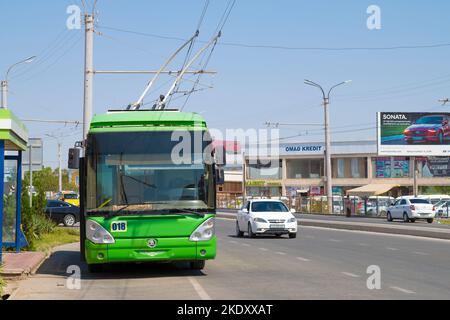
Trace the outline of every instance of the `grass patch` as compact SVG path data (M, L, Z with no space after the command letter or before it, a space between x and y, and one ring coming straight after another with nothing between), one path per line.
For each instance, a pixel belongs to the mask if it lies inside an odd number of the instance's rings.
M71 243L78 242L80 238L80 234L79 229L66 228L56 227L51 233L45 234L39 239L35 241L33 250L47 252L54 247L62 245Z
M450 225L450 220L448 219L444 219L446 220L439 220L439 223L442 224L446 225Z

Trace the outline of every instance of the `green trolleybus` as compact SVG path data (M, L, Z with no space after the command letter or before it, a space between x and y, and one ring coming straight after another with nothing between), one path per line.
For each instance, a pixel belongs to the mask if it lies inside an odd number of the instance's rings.
M170 262L181 261L188 262L191 269L203 269L207 260L216 258L215 220L216 204L216 186L223 178L223 171L214 158L213 145L204 119L198 114L167 110L161 111L111 111L103 115L94 116L85 145L83 157L79 157L80 149L71 149L69 153L69 168L80 168L81 249L82 257L87 263L91 272L99 272L105 264L136 262Z

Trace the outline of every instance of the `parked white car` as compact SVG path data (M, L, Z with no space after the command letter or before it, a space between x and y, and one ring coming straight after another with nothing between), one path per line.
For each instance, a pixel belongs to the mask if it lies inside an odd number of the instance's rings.
M250 238L254 238L257 235L267 234L276 236L289 235L289 238L296 238L297 232L297 220L293 214L295 210L290 211L282 201L276 200L250 200L237 212L236 231L236 237L242 237L246 232Z
M388 208L387 217L387 221L392 221L395 219L401 219L405 222L414 222L420 219L425 220L429 223L433 223L434 219L436 215L436 209L433 204L430 203L429 200L421 198L410 198L406 198L398 199L393 205Z

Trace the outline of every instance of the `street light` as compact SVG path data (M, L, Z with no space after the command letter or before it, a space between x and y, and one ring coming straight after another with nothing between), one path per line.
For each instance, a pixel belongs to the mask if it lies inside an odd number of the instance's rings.
M316 87L320 89L323 95L323 100L325 119L325 156L326 182L326 193L327 197L328 213L332 213L333 204L332 183L331 157L331 140L329 126L329 111L330 95L333 90L337 87L352 82L352 80L348 80L335 85L329 90L326 96L324 89L318 84L314 82L309 80L305 80L305 84Z
M8 77L11 70L16 66L22 64L27 64L33 62L36 57L37 56L32 56L28 58L18 62L9 67L5 75L5 80L0 81L1 93L1 108L5 109L7 108L7 104L8 82Z

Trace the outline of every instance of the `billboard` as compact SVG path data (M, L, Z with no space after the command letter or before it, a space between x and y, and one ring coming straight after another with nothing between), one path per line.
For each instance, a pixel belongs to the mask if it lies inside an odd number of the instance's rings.
M435 113L418 113L396 112L380 112L378 116L377 129L378 127L378 154L382 156L450 156L450 113Z

